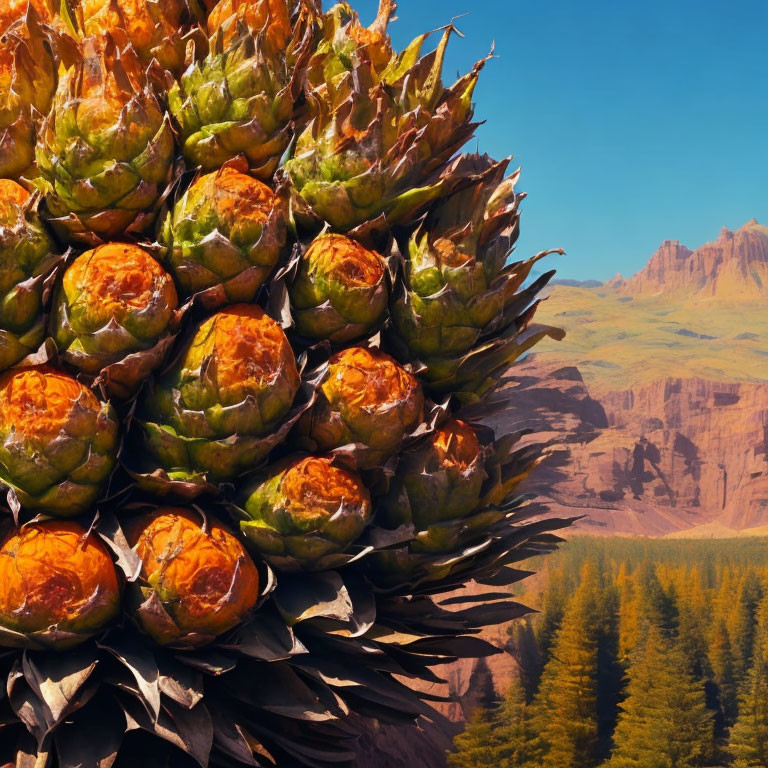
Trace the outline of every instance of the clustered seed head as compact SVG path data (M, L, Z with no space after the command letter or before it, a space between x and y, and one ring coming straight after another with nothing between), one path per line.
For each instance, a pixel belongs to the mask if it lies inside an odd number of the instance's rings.
M270 41L270 46L277 50L285 49L292 37L292 29L289 10L285 0L221 0L212 9L207 22L208 34L213 37L222 29L224 46L230 45L242 24L249 29L258 32L264 31Z
M247 496L243 505L248 518L240 523L241 529L262 555L289 569L305 568L311 570L322 564L324 557L345 551L362 533L371 519L372 509L370 495L359 476L334 464L331 459L324 457L307 457L289 462L287 466L277 468Z
M63 649L77 645L100 631L116 617L120 608L121 585L110 555L97 537L75 522L48 522L27 525L7 536L0 548L0 645L11 645Z
M42 116L48 112L57 85L57 63L52 52L43 22L50 21L51 14L44 2L38 2L28 5L15 2L7 8L0 9L0 57L0 177L17 178L24 174L34 174L35 145L37 130Z
M0 179L0 227L3 231L7 230L11 230L18 226L23 225L23 209L29 198L29 192L17 183L8 179Z
M320 452L351 444L362 444L370 449L366 457L361 457L361 466L368 467L387 460L399 447L403 439L422 422L424 409L424 396L420 385L415 377L388 355L378 350L361 347L351 347L335 354L331 359L328 373L322 384L318 402L310 417L305 420L305 428Z
M308 67L307 78L313 89L325 90L329 83L338 84L350 70L355 60L364 61L371 65L373 72L381 75L396 56L387 32L387 26L395 10L395 3L391 0L380 2L376 18L369 27L364 27L354 9L346 2L337 3L321 18L320 25L322 34Z
M322 72L322 81L310 92L310 102L315 106L313 118L297 139L295 155L284 165L298 194L317 215L337 230L348 231L383 214L391 224L409 224L420 210L445 192L444 180L432 178L474 132L472 96L484 61L450 87L443 87L441 76L446 48L453 28L447 29L434 55L418 58L426 36L417 39L402 57L394 56L384 71L378 71L369 57L345 56L336 45L329 45L326 57L314 62L314 72Z
M147 447L167 470L188 469L208 472L211 477L227 480L250 468L272 448L259 439L268 435L290 410L300 384L300 378L292 348L280 326L255 305L236 305L215 314L203 323L173 369L148 393L142 413L148 433Z
M0 178L0 370L6 369L37 349L44 337L43 301L44 279L58 258L55 245L35 210L30 205L30 194L14 181Z
M95 375L104 368L132 354L152 347L173 325L178 304L176 289L172 279L154 258L145 251L133 245L113 243L82 253L65 271L54 301L53 334L65 360L82 371Z
M484 61L449 86L441 78L453 24L396 52L387 32L397 2L380 0L375 20L366 27L347 1L322 11L320 0L0 0L0 481L8 528L0 538L0 646L31 650L0 655L7 694L1 725L0 765L50 762L63 765L133 765L145 749L162 765L188 760L208 764L330 765L347 759L333 723L351 712L400 720L424 712L418 697L400 678L428 680L433 664L472 652L479 616L500 615L509 608L445 610L431 598L471 579L498 587L512 582L507 569L544 526L518 525L516 488L536 462L535 449L458 418L461 403L478 403L512 361L553 328L529 328L546 275L527 281L536 260L510 261L518 226L517 176L486 156L457 154L474 133L472 96ZM127 751L118 754L123 731L133 731ZM23 751L31 733L40 753ZM77 653L48 654L82 644Z
M179 76L184 68L186 42L183 33L190 20L185 0L164 0L163 4L149 0L79 0L76 9L76 15L85 36L96 37L109 34L123 46L131 44L141 58L143 64L148 65L154 58L162 67Z
M245 157L254 176L270 182L292 137L291 122L294 114L295 72L291 65L291 48L268 46L264 37L256 31L238 25L235 37L226 46L222 35L212 38L208 56L190 66L168 92L169 109L178 124L182 153L189 166L208 172L220 168L223 164L240 156Z
M142 562L141 578L134 590L139 604L136 616L140 627L159 644L195 646L204 644L238 624L254 608L259 596L259 577L257 569L239 541L217 521L201 519L198 514L181 508L162 507L147 517L138 519L128 531L129 540Z
M327 339L335 343L343 343L365 336L381 323L387 311L389 293L386 281L386 266L380 254L343 235L325 234L315 239L301 258L297 275L289 290L296 327L299 333L311 339Z
M284 201L265 184L231 167L226 167L197 179L178 202L166 219L160 232L160 241L166 248L166 263L184 293L189 296L221 284L229 302L252 301L277 264L285 248L287 211Z
M460 519L480 506L483 486L487 476L484 465L485 453L474 427L458 419L452 419L404 452L394 481L383 507L382 520L386 520L392 527L410 522L420 531L443 521Z
M160 103L150 88L140 60L132 47L119 48L111 37L86 40L83 60L62 77L50 112L42 129L37 152L37 163L41 176L39 184L46 193L46 203L59 231L73 240L88 239L90 232L107 239L119 237L131 229L145 227L151 219L159 199L169 183L173 164L174 140L170 124Z
M0 377L0 479L12 488L26 509L42 510L62 516L75 516L88 510L98 497L115 466L119 427L115 412L109 404L100 402L89 389L68 375L45 368L9 370Z

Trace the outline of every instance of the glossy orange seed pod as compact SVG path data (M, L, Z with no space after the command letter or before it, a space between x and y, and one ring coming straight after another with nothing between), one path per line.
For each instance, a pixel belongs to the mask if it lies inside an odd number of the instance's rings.
M163 507L128 528L129 540L142 562L142 597L145 603L136 613L139 624L157 643L165 644L201 645L237 625L256 604L259 594L259 577L257 569L240 542L218 521L208 520L206 525L200 515L181 508ZM158 611L147 606L158 599L168 617L158 618Z
M28 525L8 536L0 549L0 624L6 628L29 636L29 644L33 647L39 644L60 649L77 645L102 628L117 615L120 603L120 582L109 554L97 537L77 523L57 521ZM0 645L7 641L0 634Z

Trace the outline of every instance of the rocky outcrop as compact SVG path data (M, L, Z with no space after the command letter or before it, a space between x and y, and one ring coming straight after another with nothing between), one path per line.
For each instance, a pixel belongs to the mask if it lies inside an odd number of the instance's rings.
M575 370L540 362L533 356L512 373L508 395L514 406L502 416L500 427L530 426L550 441L551 457L532 475L530 488L558 514L586 514L580 528L596 532L647 535L663 535L715 521L736 531L768 524L768 384L712 382L696 378L665 378L649 385L606 393L596 402Z
M534 354L512 368L498 399L503 405L487 422L500 434L512 432L524 427L532 430L537 440L548 441L555 439L573 443L585 443L595 438L601 430L609 426L608 417L601 403L591 397L581 374L576 366L540 363Z
M690 295L731 300L768 296L768 227L761 226L754 219L734 232L724 227L718 239L693 251L677 241L665 241L643 269L631 278L625 279L619 276L605 284L624 295L665 294Z
M606 394L602 399L611 424L610 435L622 433L632 440L644 437L659 450L658 471L648 464L645 469L653 475L640 499L655 506L688 510L737 530L768 524L768 384L711 382L706 380L669 378L640 388Z
M678 241L664 241L643 270L628 280L619 275L613 278L607 285L622 292L649 292L654 293L664 289L667 282L671 280L674 284L685 284L692 280L691 271L691 257L694 253ZM698 275L695 282L698 286Z

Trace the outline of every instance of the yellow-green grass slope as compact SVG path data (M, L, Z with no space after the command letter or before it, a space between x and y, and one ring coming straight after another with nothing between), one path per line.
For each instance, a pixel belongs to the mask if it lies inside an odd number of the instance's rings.
M578 366L593 395L640 386L665 378L700 378L712 381L739 382L768 380L768 300L708 299L700 297L679 297L662 294L635 296L620 293L608 285L595 288L556 286L541 308L536 319L565 328L569 333L563 342L546 341L537 346L537 360Z

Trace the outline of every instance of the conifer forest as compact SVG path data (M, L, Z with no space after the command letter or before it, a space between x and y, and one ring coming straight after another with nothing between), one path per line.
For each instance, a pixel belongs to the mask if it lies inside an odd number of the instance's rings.
M490 696L455 741L455 753L448 756L449 768L697 768L702 767L767 768L768 760L768 541L756 538L708 541L575 537L545 563L541 575L520 595L539 612L510 628L510 648L520 672L502 695Z

